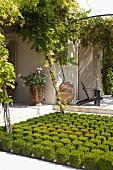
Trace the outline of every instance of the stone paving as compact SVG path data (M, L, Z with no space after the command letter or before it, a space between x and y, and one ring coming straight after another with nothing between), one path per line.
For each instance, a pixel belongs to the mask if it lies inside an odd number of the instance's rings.
M67 166L65 166L56 164L43 161L31 158L20 156L15 155L3 152L0 152L0 170L75 170L77 169Z

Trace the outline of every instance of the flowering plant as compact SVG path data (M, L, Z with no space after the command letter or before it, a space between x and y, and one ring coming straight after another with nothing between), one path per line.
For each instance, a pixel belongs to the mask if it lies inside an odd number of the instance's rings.
M40 85L44 85L46 81L46 76L43 74L38 70L36 72L32 73L30 73L30 74L26 76L21 76L23 75L19 74L19 77L23 79L24 81L25 86L33 86Z

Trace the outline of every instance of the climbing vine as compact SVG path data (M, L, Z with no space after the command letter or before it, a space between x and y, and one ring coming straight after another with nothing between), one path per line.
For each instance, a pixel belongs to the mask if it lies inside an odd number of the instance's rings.
M62 111L63 113L63 105L60 101L60 98L58 97L58 93L56 85L56 77L54 73L53 67L55 63L59 64L62 69L62 65L67 65L68 61L69 62L73 64L77 64L75 58L69 58L68 53L68 43L69 39L71 41L75 40L75 36L77 38L78 34L77 36L73 31L75 26L76 28L78 24L71 24L71 21L81 15L86 17L88 13L81 11L83 12L80 12L79 7L75 0L42 0L36 1L34 0L33 3L29 4L29 0L26 1L20 1L21 3L20 9L25 20L26 21L24 26L20 28L20 26L16 28L16 32L25 40L29 38L29 42L32 42L32 48L38 53L43 52L44 56L43 61L45 61L46 65L50 71L50 76L52 80L56 94L58 104L59 104Z
M107 17L103 16L100 16L96 17L92 17L85 19L79 21L78 23L80 26L79 38L80 42L83 47L88 47L89 45L98 46L103 53L102 62L102 78L103 90L104 94L113 94L113 17L111 16Z

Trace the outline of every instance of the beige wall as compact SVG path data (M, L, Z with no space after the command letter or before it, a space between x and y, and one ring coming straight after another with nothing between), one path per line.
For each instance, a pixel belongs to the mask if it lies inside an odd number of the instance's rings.
M51 80L50 81L49 73L47 68L43 68L43 66L41 62L42 54L38 54L33 50L31 50L31 44L26 41L24 42L23 43L22 38L17 38L19 37L15 34L6 34L6 40L7 44L11 39L14 39L15 40L16 54L16 62L15 66L16 76L17 74L16 80L18 84L16 90L15 89L15 94L14 98L16 103L31 103L31 101L29 95L29 88L25 86L23 86L23 80L17 76L20 74L25 75L26 75L32 72L36 71L37 67L42 67L42 73L45 73L46 75L46 81L47 79L45 90L45 99L43 103L51 104L55 104L54 91Z
M82 81L86 88L94 89L95 88L100 88L102 87L101 80L101 71L100 64L101 66L100 60L99 49L95 47L89 47L88 49L84 49L81 47L79 47L79 66L78 70L79 82L79 87L78 85L79 93L79 99L83 99L86 98L86 95L83 89L82 90L81 81ZM91 96L92 98L93 93L94 92L89 90L88 92L89 96Z
M15 52L15 66L16 76L17 74L16 80L18 84L15 90L15 92L14 99L15 103L31 103L31 100L29 96L29 88L25 86L23 86L23 80L17 76L20 74L25 75L26 75L32 72L36 71L37 66L39 68L40 66L43 70L41 71L46 74L46 80L45 95L45 99L43 103L50 104L55 104L56 102L55 94L54 90L49 74L49 70L46 68L44 68L42 62L41 64L41 60L43 56L42 54L38 54L34 51L36 50L31 50L31 43L27 43L27 41L23 42L22 40L23 39L19 37L14 33L12 34L7 34L5 35L6 39L6 44L8 44L11 40L15 41L15 50L13 49ZM64 66L64 71L66 76L66 80L72 82L75 88L75 95L74 100L76 100L78 86L77 83L78 83L77 78L78 78L77 73L77 66L74 66L70 64L66 65L68 66ZM75 45L73 46L70 42L69 44L69 56L72 57L77 57L77 45ZM57 76L58 86L62 81L62 76L60 68L59 68L57 64L54 68L54 70Z
M43 63L42 65L41 60L43 56L42 54L38 54L34 51L36 50L31 50L31 43L27 43L27 41L23 42L22 38L18 37L15 33L11 34L6 34L6 44L7 44L11 41L9 40L14 40L15 42L14 49L15 47L15 66L16 76L17 74L16 80L18 84L15 93L14 99L16 103L32 103L30 98L29 95L29 88L25 86L23 86L23 80L18 77L19 74L26 75L30 73L35 71L37 67L42 67L42 72L46 74L46 78L45 99L43 103L48 104L55 104L56 102L55 94L53 86L49 75L49 71L47 68L43 68ZM99 71L100 67L100 63L98 59L98 50L91 47L87 49L87 50L80 47L79 49L79 53L78 52L78 48L77 44L74 45L69 42L69 56L77 58L79 54L78 67L70 64L67 64L69 65L63 67L66 78L66 80L72 82L74 86L75 90L75 96L71 104L75 104L79 96L79 99L84 98L86 97L83 90L82 89L80 81L82 80L85 86L89 88L93 88L98 86L100 87L101 86L100 75L101 74ZM58 65L56 64L54 68L54 70L57 76L57 86L59 86L62 81L62 76L61 71ZM99 79L98 83L97 79Z

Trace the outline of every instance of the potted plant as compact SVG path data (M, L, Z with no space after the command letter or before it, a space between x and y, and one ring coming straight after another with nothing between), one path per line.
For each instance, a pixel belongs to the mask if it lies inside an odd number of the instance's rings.
M32 73L28 74L30 75L25 76L19 75L19 77L23 79L25 86L29 86L30 97L33 103L33 105L37 105L38 103L38 105L44 100L45 94L45 88L46 76L39 71L41 70L36 70L36 72Z

